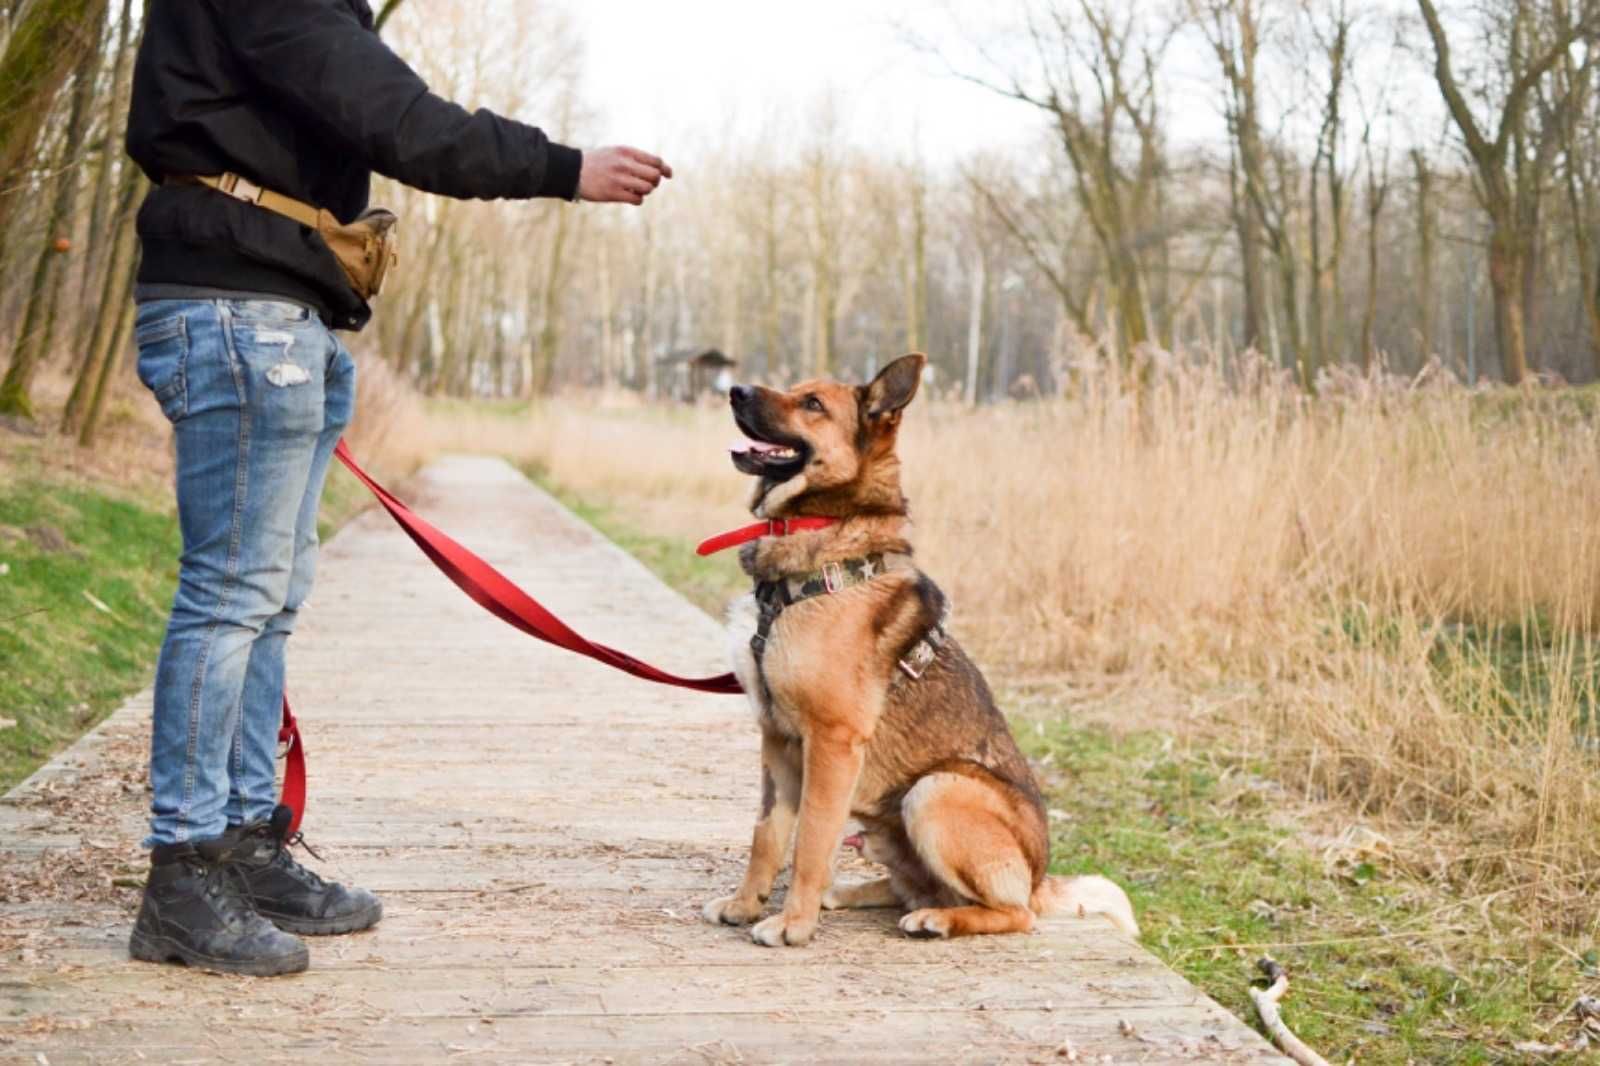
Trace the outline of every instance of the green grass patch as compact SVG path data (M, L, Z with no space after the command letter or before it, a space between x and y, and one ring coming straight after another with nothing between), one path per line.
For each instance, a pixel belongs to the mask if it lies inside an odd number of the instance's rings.
M137 494L54 477L33 457L24 457L18 477L0 483L0 660L0 794L11 788L102 720L126 698L150 682L176 583L181 540L170 497ZM325 538L371 501L367 490L341 469L330 480L318 526Z
M1143 924L1145 945L1241 1018L1255 1018L1248 992L1257 959L1269 955L1289 968L1292 991L1282 1007L1286 1023L1334 1062L1476 1064L1526 1060L1512 1049L1517 1040L1559 1041L1573 1032L1562 1016L1579 995L1600 990L1600 974L1578 953L1551 946L1532 957L1511 957L1526 940L1500 940L1476 921L1463 922L1455 900L1433 886L1409 882L1386 865L1380 850L1340 849L1313 855L1275 812L1295 805L1257 768L1206 750L1182 750L1164 733L1119 734L1074 725L1056 708L1037 701L1018 722L1019 740L1039 765L1052 809L1053 867L1058 873L1105 873L1127 886Z
M0 793L15 785L51 756L104 718L123 698L146 681L162 635L176 579L179 536L173 515L154 501L123 498L80 485L69 486L29 477L0 487L0 563L8 571L0 576L0 716L16 723L0 729Z

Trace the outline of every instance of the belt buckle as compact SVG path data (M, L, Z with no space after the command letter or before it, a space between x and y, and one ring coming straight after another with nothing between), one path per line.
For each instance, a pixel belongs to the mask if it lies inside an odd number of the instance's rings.
M263 188L237 174L230 174L222 183L224 192L231 197L253 204L258 203L263 193Z

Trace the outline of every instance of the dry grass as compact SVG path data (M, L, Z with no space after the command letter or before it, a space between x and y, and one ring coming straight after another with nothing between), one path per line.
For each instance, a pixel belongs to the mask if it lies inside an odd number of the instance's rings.
M1313 401L1267 370L1243 373L1168 367L1141 393L1110 372L1083 372L1065 398L974 411L928 403L912 409L902 443L921 559L955 599L958 631L986 662L1014 677L1095 676L1174 693L1161 725L1221 734L1309 795L1339 800L1403 840L1408 867L1464 890L1509 892L1503 899L1542 904L1528 913L1569 933L1593 919L1587 900L1600 877L1600 797L1593 751L1583 743L1595 687L1590 648L1600 595L1600 433L1579 396L1474 393L1447 383L1339 381ZM538 463L558 484L625 509L631 522L686 543L738 521L748 485L728 467L724 448L735 432L723 410L633 409L573 402L529 412L468 413L458 408L430 419L432 447L498 452Z
M902 446L921 559L954 597L961 637L1010 682L1063 677L1171 696L1143 702L1164 726L1218 735L1312 797L1334 799L1396 836L1412 869L1468 891L1508 891L1537 921L1568 931L1595 920L1587 901L1600 880L1600 795L1588 715L1598 687L1592 645L1600 602L1600 431L1587 394L1474 393L1446 383L1340 381L1311 401L1275 373L1186 366L1163 368L1141 392L1108 370L1080 371L1066 397L974 411L926 401L911 409ZM379 359L364 357L353 448L381 477L399 478L439 451L494 452L540 465L560 485L617 507L635 527L689 544L742 518L748 484L729 467L724 448L736 433L723 410L647 407L630 398L575 398L533 410L422 402ZM127 383L110 409L102 446L86 454L57 439L9 438L36 461L86 479L161 490L171 471L164 424L135 384ZM63 385L52 380L43 389L47 411Z

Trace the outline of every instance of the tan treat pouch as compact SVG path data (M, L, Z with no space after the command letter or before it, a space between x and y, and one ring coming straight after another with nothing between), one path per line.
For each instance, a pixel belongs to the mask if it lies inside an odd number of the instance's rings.
M379 207L366 212L349 225L341 224L327 210L319 211L317 229L343 269L353 290L366 301L380 293L385 281L398 260L397 215Z
M342 224L329 212L264 188L230 172L216 176L169 176L166 180L176 183L202 185L284 216L316 230L339 262L352 289L365 301L378 295L398 259L397 217L393 212L380 208L370 209L350 224Z

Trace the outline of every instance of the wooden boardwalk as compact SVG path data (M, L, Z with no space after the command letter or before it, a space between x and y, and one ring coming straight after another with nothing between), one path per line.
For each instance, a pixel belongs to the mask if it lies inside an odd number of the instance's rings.
M756 947L744 931L704 925L700 905L736 886L758 797L757 738L743 700L650 686L526 639L483 613L432 570L383 513L367 513L326 546L318 588L292 648L291 682L312 759L308 838L328 860L318 868L383 893L387 918L370 934L313 941L309 973L267 981L221 978L128 961L125 944L140 873L148 696L139 697L0 803L0 1062L592 1062L596 1063L1278 1061L1263 1039L1099 919L1050 919L1035 934L944 943L904 939L887 911L826 915L811 947L781 950ZM434 464L412 492L419 509L532 590L583 633L683 672L721 672L725 643L718 625L499 461L459 457Z

